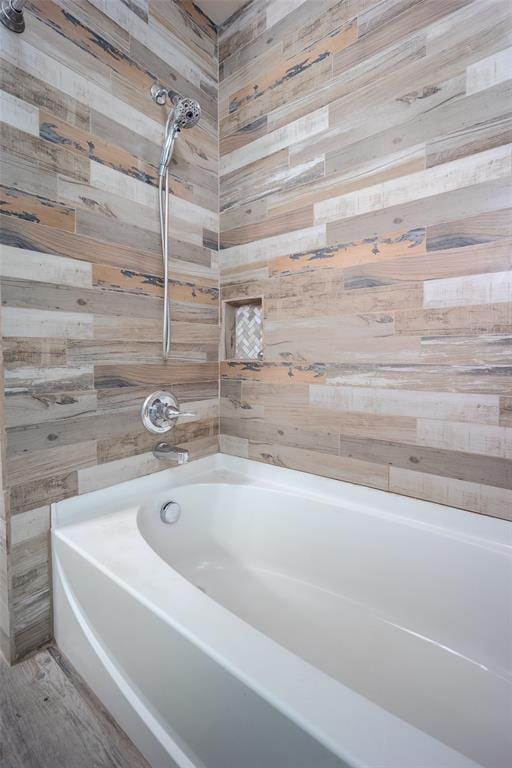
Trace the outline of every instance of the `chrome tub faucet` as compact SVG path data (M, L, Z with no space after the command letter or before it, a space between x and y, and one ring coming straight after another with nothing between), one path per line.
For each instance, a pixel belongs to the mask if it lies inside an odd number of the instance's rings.
M161 442L157 444L153 450L154 457L160 460L174 463L180 465L187 463L189 458L189 452L187 449Z
M148 431L154 434L164 434L173 429L180 417L185 416L198 416L194 413L185 413L180 410L179 402L174 395L165 391L158 391L148 396L142 406L141 415L144 426ZM189 458L189 453L187 449L161 442L157 444L153 450L153 454L157 459L181 465L187 462Z

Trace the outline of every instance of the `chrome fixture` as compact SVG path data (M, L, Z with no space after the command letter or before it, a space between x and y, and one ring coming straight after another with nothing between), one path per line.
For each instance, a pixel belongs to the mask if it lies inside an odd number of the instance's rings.
M158 444L153 450L154 457L160 460L173 462L179 465L187 463L189 458L189 450L175 446L163 442Z
M141 414L144 427L150 432L156 434L163 434L171 430L175 425L179 416L194 416L197 414L181 412L178 401L171 393L163 391L158 391L148 396L142 405Z
M200 105L195 100L183 97L179 94L155 83L151 88L151 96L156 103L163 106L169 100L171 104L164 131L164 139L158 171L159 177L159 212L164 278L163 342L163 357L165 362L168 358L170 353L171 339L171 318L168 288L169 272L169 167L176 137L181 130L193 127L198 123L201 115Z
M159 167L159 174L161 178L166 172L169 166L175 139L181 129L187 129L196 125L200 118L201 112L199 104L194 100L180 96L171 92L167 92L174 107L170 111L166 122L164 143L162 149L161 157Z
M165 105L168 95L168 90L162 86L160 86L155 82L151 87L151 95L153 99L157 104L161 106Z
M181 514L181 507L179 503L172 501L168 501L162 505L160 512L160 517L162 521L167 524L171 524L176 523L179 518Z
M25 30L25 24L23 10L26 0L1 0L0 7L0 20L5 27L14 32L21 33Z

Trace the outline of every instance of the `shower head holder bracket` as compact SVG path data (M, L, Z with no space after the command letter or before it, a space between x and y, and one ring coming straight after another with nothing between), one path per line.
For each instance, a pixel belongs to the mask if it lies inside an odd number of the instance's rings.
M151 87L151 95L154 101L160 106L165 105L168 97L168 91L165 87L158 84L159 83L154 83Z
M23 8L26 0L0 0L0 22L11 31L20 34L25 30L25 22L23 12Z

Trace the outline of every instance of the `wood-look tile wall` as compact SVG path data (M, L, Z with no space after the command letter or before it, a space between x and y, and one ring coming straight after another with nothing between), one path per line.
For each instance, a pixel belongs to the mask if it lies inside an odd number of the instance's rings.
M264 297L264 360L221 363L221 451L512 519L511 113L510 3L501 0L253 0L218 33L190 0L29 0L26 32L19 37L0 27L0 227L5 426L0 544L0 648L15 659L50 638L49 513L51 502L162 468L150 455L154 440L141 426L138 408L149 390L171 387L197 417L183 422L172 436L196 457L217 450L219 307L217 251L220 207L222 300ZM202 123L179 138L172 168L172 240L173 358L166 366L160 359L162 278L155 183L165 113L149 99L149 87L156 79L201 101Z
M14 35L0 26L1 86L0 204L3 349L5 391L7 516L0 516L0 545L5 550L0 573L0 613L4 652L15 659L51 637L51 618L48 533L51 502L163 468L150 454L156 439L143 429L139 413L142 401L153 389L170 388L197 417L184 419L171 437L197 457L217 450L218 402L218 202L217 31L189 0L29 0L24 35ZM155 80L197 99L203 108L200 125L180 135L172 165L172 249L173 355L167 366L161 361L162 270L157 212L157 168L166 111L152 102L148 91Z
M504 0L254 0L220 33L220 233L221 300L263 295L265 319L263 361L221 363L221 449L227 452L512 520L512 274L511 119L512 59L510 46L512 5Z
M5 487L5 441L4 437L5 423L4 395L2 390L0 394L0 656L11 659L11 633L10 588L8 570L7 540L8 528L7 512L8 508ZM3 381L3 364L1 352L2 348L1 329L1 316L0 318L0 381ZM0 301L1 299L1 285L0 287Z

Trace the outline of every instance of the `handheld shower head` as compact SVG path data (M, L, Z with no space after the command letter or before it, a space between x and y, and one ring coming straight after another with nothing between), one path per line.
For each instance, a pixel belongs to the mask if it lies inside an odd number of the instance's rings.
M187 129L193 127L199 122L201 114L200 106L196 100L184 97L179 97L174 104L174 119L179 129Z
M199 121L201 114L200 106L197 101L189 98L183 97L176 93L172 92L165 93L171 100L173 105L170 111L166 122L165 131L165 135L159 167L159 174L163 175L169 166L176 136L180 130L190 128L196 125ZM160 91L152 97L159 103L158 97L164 89L160 89Z
M156 104L163 105L169 100L172 104L165 125L163 146L158 171L159 176L158 185L160 228L164 274L163 346L163 359L168 361L171 345L171 309L169 299L169 199L169 167L176 138L181 129L191 128L199 122L201 115L200 105L195 100L184 97L174 91L170 91L158 83L154 83L151 88L151 95Z

